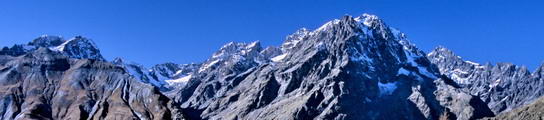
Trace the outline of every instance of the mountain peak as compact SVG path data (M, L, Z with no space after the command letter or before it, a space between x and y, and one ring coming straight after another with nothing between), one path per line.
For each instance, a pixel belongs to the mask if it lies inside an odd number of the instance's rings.
M437 47L427 55L431 60L435 60L439 61L447 58L449 60L461 60L461 57L458 56L452 51L443 46L439 46Z
M113 58L115 59L111 62L114 64L121 65L125 63L125 60L124 59L120 57L115 57L117 58Z
M301 28L292 34L287 36L285 39L284 43L281 45L281 49L284 53L285 52L291 49L297 45L300 42L304 39L304 37L308 36L311 32L310 30L305 28Z
M240 43L230 42L223 46L219 51L215 52L212 58L221 58L228 57L234 55L240 55L244 56L260 52L262 49L262 48L259 41L253 41L255 42L247 43Z
M60 36L44 35L41 36L35 39L27 45L31 45L39 47L49 47L56 46L60 45L66 41Z
M544 79L544 61L535 71L533 74L535 76L537 76L537 78Z
M452 51L445 47L441 45L438 46L433 49L433 51L440 51L452 53Z
M101 54L100 51L97 46L92 40L85 37L79 36L77 36L67 41L56 47L52 48L53 50L62 52L69 56L73 58L80 59L92 59L101 60L103 61L104 59Z
M378 16L366 13L365 13L360 16L356 17L354 20L358 22L363 23L363 25L365 25L369 27L373 26L373 25L378 23L382 23L382 22L379 18Z

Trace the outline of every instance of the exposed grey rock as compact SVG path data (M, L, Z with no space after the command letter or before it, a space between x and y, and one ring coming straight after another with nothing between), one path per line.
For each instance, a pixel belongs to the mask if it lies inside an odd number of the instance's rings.
M35 39L31 42L27 44L27 45L39 47L47 47L45 48L51 47L58 46L65 42L66 42L63 38L59 36L43 35Z
M3 47L0 51L0 55L1 55L18 56L23 55L30 51L30 50L26 48L28 46L22 45L14 45L11 47Z
M26 44L22 45L15 45L11 48L5 47L0 51L0 55L20 56L38 49L38 48L42 47L50 49L54 51L62 53L71 58L82 59L91 59L105 61L98 48L92 40L85 38L81 36L77 36L67 41L61 37L57 36L43 35Z
M192 72L196 69L198 69L198 65L196 64L182 64L184 65L172 63L168 62L168 63L159 64L152 67L149 71L156 76L163 76L169 78L173 78L178 75L182 75L185 76ZM157 78L158 80L158 77Z
M296 45L302 41L300 40L302 40L309 35L311 31L310 30L305 28L301 28L294 33L286 37L286 39L282 45L281 46L281 50L285 52L289 51L296 46L298 46Z
M390 119L438 119L439 115L447 113L450 119L478 119L514 109L531 102L542 95L544 83L544 64L531 74L526 68L507 63L482 65L462 59L443 47L439 47L428 55L409 42L406 35L398 30L388 26L376 16L365 14L358 17L347 16L328 22L316 30L301 29L286 37L284 43L279 47L268 47L263 49L258 41L250 43L229 43L223 46L208 59L201 64L186 64L166 63L153 66L149 69L140 64L119 59L108 62L103 58L97 46L92 40L79 36L69 40L54 36L42 36L27 44L3 48L0 52L0 118L5 119L197 119ZM541 114L527 114L534 117Z
M280 48L271 46L266 48L260 52L266 59L272 59L272 58L282 54L282 50Z
M540 120L544 119L544 98L539 98L534 102L530 104L526 105L522 107L517 108L511 111L505 112L502 113L494 117L484 118L487 120Z
M241 43L230 43L224 46L202 65L200 69L174 99L180 105L189 119L437 119L442 112L450 112L460 119L479 118L493 115L486 106L478 106L471 102L482 103L480 99L456 88L440 79L439 70L428 61L425 54L407 41L405 35L394 29L389 27L375 16L366 14L356 18L349 16L329 22L314 31L303 29L288 37L286 41L282 46L282 57L275 57L267 62L257 62L261 56L257 54L248 55L247 48L252 45ZM447 96L462 96L463 98L451 97ZM256 53L260 50L254 49ZM456 93L447 93L451 91Z
M452 119L465 120L483 118L481 117L490 117L494 115L494 114L484 102L477 96L472 95L462 89L459 89L458 86L454 85L453 81L448 78L444 77L439 80L435 81L438 89L435 93L439 102L448 109L445 109L453 114L449 116L451 120Z
M184 64L166 63L162 63L164 64L159 64L152 67L149 71L149 76L157 81L163 81L167 83L165 86L169 89L165 91L162 92L168 95L172 93L176 93L181 88L185 86L191 76L198 70L201 65L199 64L191 63L193 64Z
M100 51L96 45L93 41L87 38L81 36L77 36L74 38L69 40L54 48L53 49L61 52L67 56L78 59L93 59L97 60L106 61L100 53Z
M180 79L191 75L198 70L199 64L185 64L165 63L156 65L149 69L137 63L133 62L128 62L120 58L116 58L111 62L125 69L130 75L134 77L141 82L149 84L157 87L160 91L164 93L168 93L172 91L176 91L181 88L185 85L187 81L176 81L176 79Z
M14 58L2 63L0 70L0 104L0 117L3 119L168 119L181 118L181 113L172 105L168 98L163 95L156 89L149 85L139 82L132 77L122 68L106 62L87 59L72 59L64 55L43 47L19 57ZM3 60L7 56L2 56Z
M458 84L468 91L473 95L479 96L491 109L496 114L500 113L504 111L508 111L526 104L530 103L544 94L544 82L539 75L538 72L532 73L524 66L517 66L510 63L498 63L495 65L488 64L484 65L468 61L463 60L451 51L443 47L438 47L428 55L430 61L438 66L438 67L443 74L453 79Z

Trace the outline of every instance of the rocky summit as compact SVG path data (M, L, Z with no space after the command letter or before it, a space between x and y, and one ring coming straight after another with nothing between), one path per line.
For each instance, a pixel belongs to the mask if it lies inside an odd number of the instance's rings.
M198 63L182 64L168 62L148 67L120 58L109 61L102 56L97 45L90 39L80 36L67 40L58 36L43 35L28 43L4 48L0 50L0 108L0 118L5 119L187 119L191 120L208 119L218 120L257 119L273 120L294 119L382 120L397 119L415 120L428 119L456 119L460 120L483 119L506 119L541 118L539 110L544 83L544 66L531 73L526 67L506 63L488 64L483 65L464 60L445 47L439 47L428 54L418 48L408 40L407 35L395 28L389 26L379 17L369 14L364 14L359 16L346 16L328 22L314 30L303 28L286 37L282 45L263 47L259 41L248 43L229 43L223 46L208 59Z
M440 46L428 54L429 60L435 64L443 74L455 81L460 87L471 94L479 96L495 114L498 114L505 111L509 111L513 109L530 103L542 96L544 93L544 81L542 77L542 68L540 68L533 73L528 70L527 67L515 65L510 63L498 63L494 65L488 64L483 65L478 63L464 60L446 48Z

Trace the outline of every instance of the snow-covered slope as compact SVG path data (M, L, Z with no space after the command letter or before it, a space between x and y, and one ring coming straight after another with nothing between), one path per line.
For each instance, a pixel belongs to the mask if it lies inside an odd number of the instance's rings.
M117 65L124 68L127 72L141 82L150 84L158 88L163 92L167 92L183 87L188 81L191 75L197 70L200 65L198 64L182 64L168 63L160 64L156 65L149 69L137 63L133 62L128 62L125 60L120 58L116 58L112 62Z
M100 53L100 51L96 45L93 41L87 38L80 36L76 36L76 37L69 40L65 42L58 46L51 47L52 50L61 52L72 58L81 59L93 59L97 60L106 61Z

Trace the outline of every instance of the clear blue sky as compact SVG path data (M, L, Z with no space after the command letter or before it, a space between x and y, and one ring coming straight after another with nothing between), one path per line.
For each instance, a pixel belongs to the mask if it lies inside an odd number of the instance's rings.
M2 0L0 4L0 46L10 46L17 43L25 43L43 34L60 35L70 38L76 35L82 35L93 39L108 59L120 57L149 66L155 64L170 61L178 63L186 63L203 61L224 44L231 41L244 42L259 40L265 45L279 45L287 35L302 27L314 29L327 21L340 17L346 14L357 15L364 13L376 14L386 21L389 25L395 27L408 34L408 38L420 48L428 52L438 45L443 45L453 50L467 60L483 63L488 62L513 62L514 64L525 65L532 69L541 64L544 59L544 37L544 6L544 2L537 0L512 0L508 1L496 0L397 0L353 0L349 1L333 0L309 0L305 1L285 0L249 0L245 1L225 0L216 1L202 0L52 0Z

